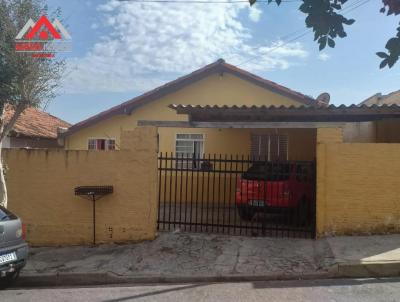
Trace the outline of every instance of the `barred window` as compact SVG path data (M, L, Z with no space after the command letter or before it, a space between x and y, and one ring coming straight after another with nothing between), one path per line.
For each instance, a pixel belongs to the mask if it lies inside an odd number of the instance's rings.
M115 139L104 139L90 138L92 139L88 139L88 150L115 150Z
M200 159L202 158L204 151L204 139L203 134L176 134L176 154L177 158L176 164L177 168L188 169L199 169L201 164Z
M284 160L288 160L288 135L264 134L261 135L257 134L251 134L251 148L250 152L253 159L266 159L269 161Z

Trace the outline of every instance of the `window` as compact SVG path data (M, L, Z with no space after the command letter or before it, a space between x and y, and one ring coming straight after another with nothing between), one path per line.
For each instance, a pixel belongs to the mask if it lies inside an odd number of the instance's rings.
M115 139L89 139L88 142L88 149L91 150L115 150Z
M201 163L199 159L203 156L204 148L204 141L203 134L176 134L176 155L178 159L176 164L177 168L188 169L200 169ZM179 160L179 158L183 158L183 160Z
M284 160L288 160L288 135L265 134L261 135L255 134L251 134L251 154L252 158L266 159L269 161Z

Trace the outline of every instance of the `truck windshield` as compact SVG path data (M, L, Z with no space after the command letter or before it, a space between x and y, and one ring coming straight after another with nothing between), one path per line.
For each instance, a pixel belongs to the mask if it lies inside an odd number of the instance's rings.
M250 180L276 181L288 180L290 175L290 164L280 163L275 164L269 163L265 163L261 164L257 163L254 164L242 175L243 179Z
M17 216L13 214L13 213L1 206L0 207L0 221L8 220L12 220L17 219Z

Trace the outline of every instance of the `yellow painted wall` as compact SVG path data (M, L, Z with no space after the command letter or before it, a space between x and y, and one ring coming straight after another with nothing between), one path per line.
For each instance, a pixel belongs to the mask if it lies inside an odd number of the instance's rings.
M317 230L318 236L347 234L351 235L366 234L380 234L400 232L400 188L399 184L400 166L400 144L367 144L320 143L317 147Z
M160 152L175 152L175 138L177 133L183 133L204 134L204 153L207 154L250 155L251 134L279 134L288 136L289 146L289 160L315 160L315 147L316 129L209 129L198 128L194 129L164 128L159 128L160 140Z
M318 128L316 136L316 202L316 228L318 236L322 236L324 232L326 211L325 205L326 197L326 163L327 161L326 156L325 147L327 143L343 143L343 128Z
M120 134L121 130L131 130L135 128L138 120L165 120L169 121L184 120L188 119L186 115L177 115L174 110L167 107L171 104L214 105L288 105L301 105L301 104L288 98L272 92L232 75L225 73L222 77L217 74L213 75L194 83L151 103L137 109L130 115L123 115L115 116L75 133L66 138L65 148L72 150L87 150L87 141L89 137L104 137L115 138L118 146L120 146ZM227 149L232 153L237 153L244 152L243 148L243 144L239 143L242 139L250 140L246 133L242 132L243 136L238 137L236 131L223 129L224 133L215 129L187 129L181 131L206 133L205 153L221 152L226 153ZM167 151L174 151L175 147L174 135L177 129L160 129L160 150ZM213 137L217 138L210 143L206 140ZM223 142L221 140L222 134L227 136Z
M96 202L96 239L98 243L134 241L154 239L156 228L157 198L157 137L156 129L152 127L141 127L132 132L123 132L122 137L125 148L120 151L103 152L87 151L37 150L3 150L6 164L8 168L6 177L9 193L9 208L23 219L27 226L27 238L30 244L37 246L71 245L92 244L92 202L74 195L74 187L86 185L114 185L114 193L104 197Z

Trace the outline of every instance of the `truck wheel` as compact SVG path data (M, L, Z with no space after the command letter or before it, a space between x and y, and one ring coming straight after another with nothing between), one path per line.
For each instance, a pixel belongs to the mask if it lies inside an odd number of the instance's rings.
M254 208L253 210L252 208L245 206L239 206L238 209L238 214L241 219L247 221L251 221L253 218L255 214Z

